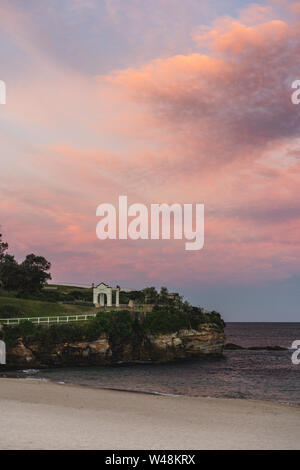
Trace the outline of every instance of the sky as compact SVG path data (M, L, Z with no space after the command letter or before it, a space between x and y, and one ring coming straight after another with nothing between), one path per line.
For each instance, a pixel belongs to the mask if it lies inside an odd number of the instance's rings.
M300 78L300 1L268 0L254 3L246 0L184 0L48 0L0 0L0 77L7 85L7 103L0 106L0 223L3 237L19 261L32 252L46 257L52 264L51 272L54 282L89 284L100 282L134 288L167 285L171 291L178 291L193 304L220 311L226 321L299 321L300 315L300 197L300 107L291 103L292 82ZM185 251L183 240L99 240L96 236L96 207L102 203L117 204L119 195L127 195L129 203L205 204L205 244L201 251Z

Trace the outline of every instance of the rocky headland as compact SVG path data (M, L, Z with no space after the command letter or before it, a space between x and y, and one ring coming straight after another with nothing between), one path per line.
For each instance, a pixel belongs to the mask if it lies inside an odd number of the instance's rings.
M122 362L128 363L139 361L146 361L159 363L188 358L194 356L215 356L222 355L225 338L224 333L212 325L204 325L197 329L182 329L175 333L146 335L138 341L120 341L110 338L108 334L103 333L96 339L92 341L85 340L77 341L49 342L45 343L30 337L23 338L19 337L15 345L7 348L7 364L9 368L34 368L66 366L85 366L89 365L100 366L111 365Z
M225 342L224 324L218 313L194 316L188 319L176 312L175 316L161 317L156 313L146 316L146 321L138 312L134 315L127 312L119 312L115 314L110 313L84 325L56 325L48 327L38 327L33 325L25 324L18 328L7 327L2 333L7 345L7 368L41 368L75 366L103 366L141 361L160 363L197 356L218 356L222 355ZM166 323L161 323L162 317ZM174 331L165 331L169 329Z

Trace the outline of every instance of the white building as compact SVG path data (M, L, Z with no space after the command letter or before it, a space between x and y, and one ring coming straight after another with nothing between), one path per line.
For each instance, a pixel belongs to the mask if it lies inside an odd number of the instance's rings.
M94 287L93 285L93 302L96 307L100 307L105 306L111 307L113 304L112 305L113 296L113 292L115 292L116 293L115 298L115 307L119 307L120 304L119 299L120 287L118 286L114 288L109 286L102 282L100 284Z

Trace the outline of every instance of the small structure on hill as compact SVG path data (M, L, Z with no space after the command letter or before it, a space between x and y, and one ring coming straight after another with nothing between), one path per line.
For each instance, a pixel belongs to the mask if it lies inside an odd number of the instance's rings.
M168 293L167 295L169 300L173 301L175 304L179 304L180 302L180 297L179 293Z
M102 282L96 286L93 286L93 302L96 307L105 307L103 306L111 307L113 304L113 292L115 292L115 306L118 307L120 306L119 299L120 287L118 286L114 287L116 288L111 287L106 284Z

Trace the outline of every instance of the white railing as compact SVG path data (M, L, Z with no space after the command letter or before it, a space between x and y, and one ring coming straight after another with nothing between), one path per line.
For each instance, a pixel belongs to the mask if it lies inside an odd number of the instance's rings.
M60 323L79 322L88 320L96 317L97 314L83 314L81 315L70 315L47 317L30 317L28 318L24 317L20 318L0 319L0 325L19 325L23 321L29 321L35 324L41 324Z

